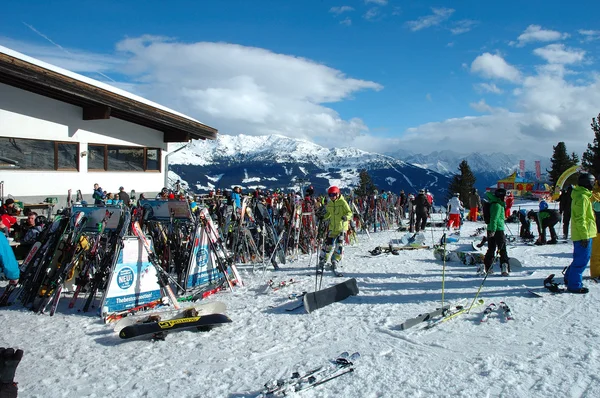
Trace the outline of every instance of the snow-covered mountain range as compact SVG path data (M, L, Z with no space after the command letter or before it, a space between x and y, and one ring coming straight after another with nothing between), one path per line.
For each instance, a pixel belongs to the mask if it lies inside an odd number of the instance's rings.
M414 192L424 187L441 197L445 197L450 178L457 172L459 163L466 158L477 179L476 187L482 190L518 169L520 160L524 158L528 177L534 175L534 160L540 160L543 173L550 165L549 159L530 153L506 154L498 153L484 154L480 153L462 154L446 150L433 152L427 155L415 154L399 151L382 154L368 152L355 148L326 148L304 140L294 139L279 135L259 136L237 135L239 136L221 135L214 141L194 141L169 157L170 176L184 180L194 191L203 192L216 188L229 188L238 185L245 189L252 189L256 187L272 189L276 188L300 190L302 186L312 185L321 192L331 185L337 185L343 188L352 188L358 184L360 171L366 169L376 185L383 190Z
M328 149L305 140L294 139L278 135L262 136L253 136L241 135L236 136L220 135L216 141L194 141L185 148L171 155L169 159L170 171L189 184L192 189L200 192L216 188L229 188L238 185L245 189L252 189L256 187L272 189L277 188L299 190L304 186L313 185L317 192L324 192L330 185L337 185L341 188L352 188L358 184L360 171L366 169L377 187L382 190L415 192L422 188L429 189L435 195L444 195L449 182L448 176L386 155L371 153L354 148L338 148Z

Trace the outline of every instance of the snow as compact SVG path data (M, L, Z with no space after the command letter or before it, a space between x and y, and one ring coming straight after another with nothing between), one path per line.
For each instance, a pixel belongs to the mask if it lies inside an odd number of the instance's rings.
M17 59L40 67L62 75L110 92L133 100L153 107L198 123L202 123L195 119L144 98L121 89L85 76L81 75L37 59L23 54L0 45L0 52Z
M255 397L268 380L288 377L293 371L313 369L343 351L362 353L355 372L300 394L305 397L543 397L559 395L585 397L600 396L596 373L600 365L600 349L596 347L600 332L600 286L588 281L584 283L591 289L588 295L566 294L536 298L526 289L542 289L542 280L551 273L559 274L571 261L572 244L540 246L509 245L509 255L518 258L532 275L489 276L480 294L486 303L504 301L511 307L515 320L506 322L496 311L484 325L479 322L484 306L428 330L417 327L402 332L397 327L402 321L440 306L443 264L434 259L430 250L401 251L399 255L371 256L367 251L403 236L402 232L386 231L371 234L370 239L360 233L358 245L346 247L343 269L346 278L357 278L360 294L306 315L302 310L290 313L283 310L296 303L287 299L288 294L314 290L315 279L307 256L283 266L283 271L252 272L252 265L239 266L247 286L209 297L206 301L218 300L226 303L232 323L207 332L180 331L169 334L165 341L153 343L147 340L123 341L97 317L61 307L55 316L35 315L16 306L0 309L0 346L21 347L26 352L16 375L21 397L159 397ZM482 278L462 278L474 274L475 268L457 263L446 263L444 298L451 303L471 304ZM468 246L475 238L468 237L483 223L465 222L460 243L449 248ZM287 280L291 278L299 283L263 295L266 280ZM427 244L438 241L442 233L441 228L426 229ZM323 288L342 281L327 271L323 278ZM516 234L519 225L509 224L510 230Z

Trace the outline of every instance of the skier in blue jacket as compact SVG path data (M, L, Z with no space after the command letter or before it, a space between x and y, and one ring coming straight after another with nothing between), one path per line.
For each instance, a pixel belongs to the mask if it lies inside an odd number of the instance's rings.
M11 284L17 284L18 280L20 276L20 272L18 264L13 251L6 237L3 233L0 233L0 268L4 273L7 279L9 279Z

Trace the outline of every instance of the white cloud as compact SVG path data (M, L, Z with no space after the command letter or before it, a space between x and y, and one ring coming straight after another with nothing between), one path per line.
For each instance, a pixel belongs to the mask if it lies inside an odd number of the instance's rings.
M383 6L387 5L388 1L389 0L365 0L365 4L369 4L371 3Z
M124 61L111 55L92 53L75 49L39 45L15 40L0 36L0 44L7 47L26 54L35 54L35 56L44 60L44 61L71 71L76 71L93 74L100 74L95 78L110 80L109 71L113 71L119 67Z
M349 139L368 130L365 124L358 118L342 119L338 113L324 104L346 100L360 90L381 90L382 86L375 82L350 78L340 71L304 58L275 53L265 49L225 43L203 42L188 44L157 37L146 36L123 40L117 44L117 49L127 57L127 66L125 70L138 84L138 90L147 97L188 114L226 133L245 133L253 135L278 133L292 137L311 139L325 145L338 141L341 136Z
M455 9L443 8L431 8L433 14L426 16L421 17L416 20L406 22L406 24L412 31L416 31L438 25L448 19L454 13Z
M517 42L511 42L510 44L520 47L532 42L545 42L556 41L564 39L570 36L568 34L553 30L544 29L539 25L529 25L521 35L517 38Z
M477 24L478 26L478 21L471 20L467 19L464 19L466 20L457 21L454 25L450 30L452 34L456 35L468 32L474 28Z
M488 53L484 53L476 58L471 65L471 72L479 74L487 78L504 79L512 82L516 82L520 80L520 74L519 70L505 61L501 56Z
M473 109L479 112L484 113L490 113L507 112L507 110L503 108L501 108L493 107L486 103L485 99L481 99L481 100L475 103L470 103L469 106Z
M351 18L347 17L346 18L340 21L339 23L343 25L348 26L352 25L352 21Z
M571 64L581 62L584 58L586 51L579 49L567 49L564 44L551 44L544 47L535 49L534 54L539 56L546 60L547 62L555 64Z
M592 41L600 39L600 30L585 30L581 29L583 30L578 30L578 33L583 36L584 36L584 41Z
M338 6L334 7L331 7L329 11L331 13L333 13L337 15L341 14L345 12L349 12L354 10L354 8L350 6Z
M564 69L564 65L559 65L563 72L558 68L537 68L535 73L522 79L520 87L513 92L516 98L511 109L493 108L484 101L472 103L471 107L478 111L492 113L484 116L466 116L428 123L408 129L402 137L392 142L378 143L384 148L394 145L417 152L428 153L432 151L432 142L438 148L442 147L460 152L470 151L514 153L524 148L547 157L551 155L552 146L561 141L565 142L569 151L581 154L594 138L590 126L591 118L597 116L600 109L600 75L591 73L586 83L576 84L564 78L569 75Z
M374 20L379 14L379 9L376 7L372 7L374 8L370 8L364 15L364 18L370 21Z
M502 94L503 90L501 89L493 83L480 83L476 85L475 86L476 89L481 92L485 92L497 94Z

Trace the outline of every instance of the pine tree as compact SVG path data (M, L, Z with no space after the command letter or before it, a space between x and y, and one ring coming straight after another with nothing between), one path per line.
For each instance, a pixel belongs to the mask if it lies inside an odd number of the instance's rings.
M592 118L591 127L594 133L594 137L593 144L588 144L587 150L583 153L582 160L582 165L585 170L590 172L596 177L600 171L600 113L597 118Z
M470 194L473 190L476 179L470 168L467 161L463 160L459 165L458 169L461 173L454 175L450 183L448 191L447 200L448 200L457 192L459 193L459 197L465 206L468 206L467 202Z
M359 184L357 188L355 188L354 192L356 196L366 196L372 194L377 188L373 183L371 178L367 171L364 169L359 172Z
M569 168L577 164L579 160L577 155L574 152L570 157L567 153L566 146L564 142L558 142L557 146L553 146L554 151L551 160L551 169L546 171L548 172L551 185L554 186L562 174Z

